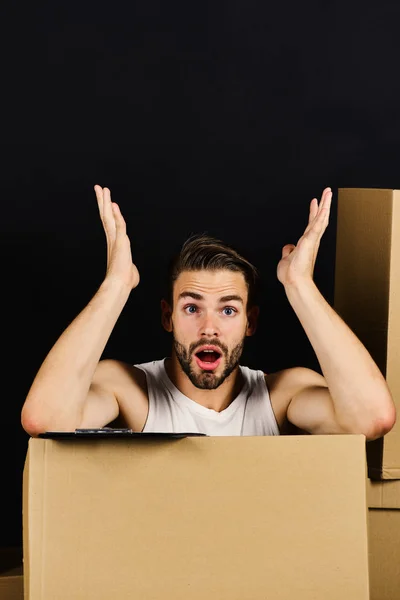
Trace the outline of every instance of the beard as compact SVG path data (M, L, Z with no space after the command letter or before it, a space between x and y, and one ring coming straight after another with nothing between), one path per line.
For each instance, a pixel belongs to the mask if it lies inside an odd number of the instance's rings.
M182 344L177 341L173 331L173 339L174 349L179 362L182 369L194 386L200 389L212 390L218 388L235 369L238 365L243 351L245 337L229 352L228 348L217 340L202 340L190 344L188 349ZM192 360L194 351L206 343L218 347L221 351L225 359L225 367L221 375L217 375L208 371L197 373L192 369Z

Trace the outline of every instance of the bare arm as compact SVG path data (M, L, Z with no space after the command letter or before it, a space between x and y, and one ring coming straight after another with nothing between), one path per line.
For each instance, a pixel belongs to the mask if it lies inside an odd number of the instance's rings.
M395 421L395 407L387 383L371 356L361 342L322 296L312 279L313 271L320 240L328 224L332 192L327 188L324 192L319 207L316 199L312 200L308 227L296 246L288 245L283 248L282 259L278 266L278 277L283 284L289 301L300 321L316 353L323 375L319 383L311 381L292 400L288 410L288 417L296 425L311 432L332 432L363 433L370 440L385 434L392 428Z
M288 407L292 422L309 430L327 431L327 425L323 423L324 417L332 429L335 421L335 433L341 430L345 432L364 433L368 439L374 439L387 433L393 427L395 416L394 405L387 385L380 371L365 347L325 300L314 285L305 284L289 291L288 296L317 355L327 387L315 387L305 390L292 400L293 405ZM313 417L319 414L322 418L322 423ZM308 418L311 424L305 427Z
M106 234L108 256L106 277L99 289L89 303L62 334L48 354L35 377L23 407L21 416L23 428L30 434L34 436L47 430L73 430L82 424L87 403L97 402L96 426L102 426L108 423L118 415L118 402L112 390L104 388L92 381L105 346L131 291L139 283L139 274L132 262L129 240L127 236L125 222L116 204L112 203L109 189L95 188L100 214Z

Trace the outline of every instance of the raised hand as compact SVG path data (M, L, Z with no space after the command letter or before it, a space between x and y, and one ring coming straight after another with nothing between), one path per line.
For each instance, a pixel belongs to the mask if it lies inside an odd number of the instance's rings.
M328 226L332 196L331 188L324 188L319 205L317 198L313 199L310 204L309 218L308 225L300 239L298 240L297 245L289 244L285 245L282 250L282 257L277 268L277 272L278 280L284 285L290 285L302 279L308 279L312 280L316 258L322 236Z
M132 258L130 241L127 235L125 221L117 204L111 201L111 194L108 188L95 185L94 188L96 195L100 216L102 221L107 241L107 263L106 280L117 280L132 289L138 285L140 278L137 267L133 263Z

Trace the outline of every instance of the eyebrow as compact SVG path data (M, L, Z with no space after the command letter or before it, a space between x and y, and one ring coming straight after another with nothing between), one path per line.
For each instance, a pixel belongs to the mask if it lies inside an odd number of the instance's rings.
M178 299L189 298L187 297L200 301L204 300L204 296L200 294L194 292L188 291L183 291L183 292L179 294ZM219 303L224 303L233 301L237 301L241 303L242 304L244 304L242 297L238 295L233 294L231 295L224 296L219 299Z

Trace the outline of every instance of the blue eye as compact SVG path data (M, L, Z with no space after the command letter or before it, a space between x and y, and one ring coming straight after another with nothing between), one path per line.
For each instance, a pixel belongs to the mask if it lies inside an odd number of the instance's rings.
M236 310L234 308L230 307L226 307L222 310L226 311L230 311L230 313L226 315L229 316L230 316L236 312Z
M190 314L194 314L196 312L197 308L195 305L190 305L186 307L186 309Z

